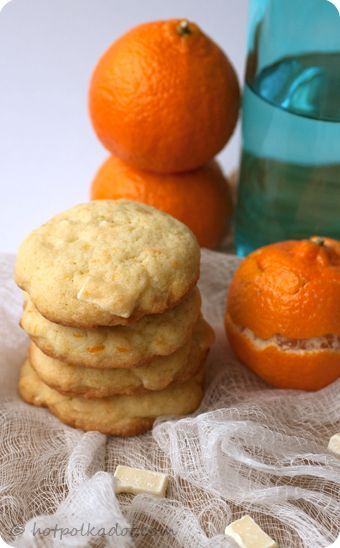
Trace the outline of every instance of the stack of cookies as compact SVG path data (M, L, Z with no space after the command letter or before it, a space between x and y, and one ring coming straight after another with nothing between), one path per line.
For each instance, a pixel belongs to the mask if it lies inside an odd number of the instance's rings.
M200 295L196 285L199 275L200 252L195 238L188 228L170 216L146 205L124 200L102 200L77 206L55 217L28 236L19 250L16 268L16 281L25 293L25 302L21 325L31 338L28 356L21 370L18 392L26 402L40 406L46 406L65 423L87 430L94 430L113 435L134 435L150 429L156 417L163 415L183 415L196 410L202 398L203 365L213 338L212 330L202 317Z

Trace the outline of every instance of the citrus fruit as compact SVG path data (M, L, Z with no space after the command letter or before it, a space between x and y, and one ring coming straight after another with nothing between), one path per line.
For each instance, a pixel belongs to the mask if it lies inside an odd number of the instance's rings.
M241 361L266 381L277 387L315 390L323 387L340 377L340 242L331 239L314 237L309 240L288 241L270 245L257 250L248 256L241 264L236 272L230 285L225 316L225 327L232 348Z
M197 168L211 160L223 147L231 136L237 121L240 101L239 87L235 71L223 51L193 23L178 19L144 23L132 29L111 45L96 66L91 80L89 92L89 108L93 126L99 139L110 152L141 169L164 173L179 172Z
M138 170L114 156L110 156L102 165L96 175L91 188L91 199L115 199L124 198L146 203L170 214L184 223L192 230L201 246L212 248L216 247L226 233L230 223L232 208L231 197L228 184L218 163L214 161L199 169L185 173L164 175Z

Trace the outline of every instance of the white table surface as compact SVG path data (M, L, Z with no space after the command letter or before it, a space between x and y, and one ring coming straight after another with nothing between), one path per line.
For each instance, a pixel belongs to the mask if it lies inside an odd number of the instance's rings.
M234 64L241 80L243 74L246 42L247 0L111 0L12 0L0 11L0 251L15 252L22 238L32 229L63 209L88 199L88 191L91 180L107 153L97 140L91 128L87 112L87 91L90 74L98 58L113 40L131 27L143 21L174 17L186 17L198 23L228 54ZM239 128L219 157L227 173L237 165L239 146Z

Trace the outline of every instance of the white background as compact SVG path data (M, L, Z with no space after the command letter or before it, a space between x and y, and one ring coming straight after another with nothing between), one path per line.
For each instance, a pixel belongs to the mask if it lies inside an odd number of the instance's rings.
M91 72L99 57L115 38L140 22L171 17L183 17L193 20L227 52L242 80L244 67L247 15L247 0L11 0L0 13L0 251L14 252L25 235L53 215L70 206L88 199L88 189L94 175L107 153L96 139L90 125L87 110L87 89ZM237 165L239 146L239 129L220 156L224 168L228 172Z

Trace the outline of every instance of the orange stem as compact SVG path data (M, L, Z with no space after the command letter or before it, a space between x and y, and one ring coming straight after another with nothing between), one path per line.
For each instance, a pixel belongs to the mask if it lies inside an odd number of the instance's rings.
M180 36L184 36L189 35L192 33L189 22L188 20L182 20L178 25L176 30Z

